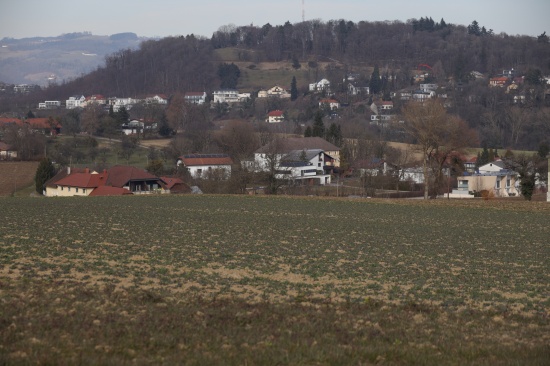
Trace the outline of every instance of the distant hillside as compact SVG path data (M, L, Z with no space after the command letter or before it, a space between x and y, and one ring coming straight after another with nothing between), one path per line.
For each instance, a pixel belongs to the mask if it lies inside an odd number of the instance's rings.
M513 69L522 75L529 69L537 69L544 75L550 74L550 44L547 37L510 36L504 33L494 34L483 27L481 31L472 30L472 26L455 25L423 19L406 22L394 22L308 21L295 24L233 27L226 27L209 38L189 36L171 37L143 42L135 49L122 48L107 56L104 66L77 79L60 89L48 91L47 98L64 98L73 93L99 93L112 96L133 96L145 93L170 93L196 90L211 90L220 86L216 66L221 62L236 62L243 72L239 85L246 88L271 87L274 82L289 84L289 74L294 74L304 83L325 77L334 82L342 79L345 73L361 71L363 77L370 77L364 72L377 65L385 77L392 80L391 90L409 86L415 71L422 65L431 69L431 78L440 82L450 79L467 82L471 79L471 71L477 71L489 77ZM55 40L61 44L87 39L91 35L83 35L72 39ZM81 47L77 59L87 58L81 53L99 53L91 48L85 50ZM289 71L273 75L280 67ZM275 66L271 69L264 67L265 63ZM257 70L269 71L260 76Z
M90 72L105 63L105 57L121 49L137 49L144 39L139 37L134 33L122 33L109 36L92 35L91 33L72 33L54 37L37 37L20 39L4 38L0 41L0 81L7 83L20 84L37 84L43 86L53 83L60 83L74 79L79 76Z

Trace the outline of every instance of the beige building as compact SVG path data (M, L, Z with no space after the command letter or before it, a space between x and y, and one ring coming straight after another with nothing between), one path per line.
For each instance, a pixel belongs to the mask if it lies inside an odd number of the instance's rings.
M492 192L495 197L507 197L520 195L519 186L518 174L514 171L506 169L502 161L496 161L487 164L480 167L477 172L471 174L458 177L458 185L457 189L453 190L453 197L473 197L473 193L484 191Z

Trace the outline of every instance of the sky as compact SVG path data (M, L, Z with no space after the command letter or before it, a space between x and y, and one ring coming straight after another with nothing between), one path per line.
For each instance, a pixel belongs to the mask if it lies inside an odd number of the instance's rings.
M267 23L281 25L288 21L295 23L301 22L303 13L305 20L319 19L325 22L330 20L371 21L399 20L404 22L412 18L430 17L437 22L443 18L446 23L469 25L474 20L487 29L491 29L497 34L504 32L510 35L538 36L545 31L550 35L550 0L392 0L386 1L372 0L208 0L98 0L87 2L72 2L64 0L2 0L0 4L0 39L5 37L14 38L57 36L68 33L88 31L95 35L108 35L125 32L132 32L143 37L161 37L192 34L209 37L222 26L232 24L238 26L251 25L261 26Z

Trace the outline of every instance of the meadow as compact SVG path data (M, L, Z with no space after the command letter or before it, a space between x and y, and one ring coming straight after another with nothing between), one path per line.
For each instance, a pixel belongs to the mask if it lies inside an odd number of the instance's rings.
M550 359L550 209L548 202L342 199L204 195L180 196L59 198L0 198L0 364L268 364L488 364L547 364Z

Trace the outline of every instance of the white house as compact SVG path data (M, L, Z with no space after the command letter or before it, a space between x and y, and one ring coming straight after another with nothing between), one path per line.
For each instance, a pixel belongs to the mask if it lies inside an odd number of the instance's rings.
M321 80L315 83L309 84L309 91L314 92L321 92L325 91L330 92L330 86L331 84L329 80L325 79L321 79Z
M109 103L113 108L113 112L117 112L121 109L120 108L124 107L127 109L125 110L130 110L134 104L138 103L140 101L132 98L119 98L115 97L109 99Z
M106 98L104 96L100 95L92 95L88 97L86 97L85 101L81 103L82 107L83 107L95 104L98 105L105 105L107 102Z
M59 101L46 101L44 102L39 104L38 108L41 109L55 109L61 107L61 102Z
M214 103L236 103L243 102L250 98L250 93L240 93L236 90L230 89L224 90L213 91L213 99Z
M350 82L349 84L348 82L348 94L351 95L370 94L370 87L368 86L360 86L359 84Z
M434 98L436 95L435 91L429 91L417 90L413 92L412 97L414 100L419 101L424 101L428 99Z
M66 101L66 109L72 109L80 107L82 107L82 105L86 98L82 95L74 95L76 96L72 96L67 100Z
M284 121L284 114L282 111L278 110L274 110L274 111L269 112L267 116L266 122L271 123L279 123Z
M339 169L340 165L340 148L319 137L306 137L304 138L288 138L276 139L270 143L259 148L254 154L254 161L251 168L257 171L268 171L274 168L283 172L283 174L290 178L294 178L302 175L295 172L313 168L300 163L305 161L314 165L317 171L316 175L323 176L333 173ZM323 151L323 156L317 159L308 155L313 151ZM319 184L326 184L324 177L319 177L324 182L316 182ZM287 165L278 167L283 162ZM295 158L298 153L299 159ZM290 165L296 165L294 168Z
M184 96L185 101L188 103L201 105L205 103L206 101L207 96L206 92L186 92Z
M333 161L333 158L326 154L323 150L319 149L309 150L305 149L303 150L294 150L281 157L278 163L276 178L286 180L292 184L325 185L331 183L331 175L325 173L323 168L326 162Z
M258 93L258 98L276 97L281 98L290 98L291 96L289 92L283 88L279 86L275 86L268 90L260 90Z
M154 95L150 95L145 98L145 102L149 104L159 104L164 105L168 104L168 98L166 95L162 94L156 94Z
M340 108L340 104L337 100L333 99L323 99L319 101L319 107L322 108L327 108L331 110L334 110Z
M233 163L232 159L227 154L190 154L188 155L180 156L177 161L177 166L187 169L190 174L193 178L209 178L211 174L216 176L216 178L227 179L231 176L231 167Z

